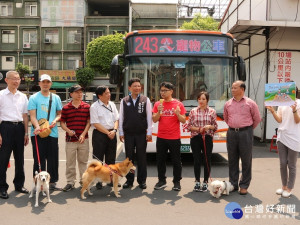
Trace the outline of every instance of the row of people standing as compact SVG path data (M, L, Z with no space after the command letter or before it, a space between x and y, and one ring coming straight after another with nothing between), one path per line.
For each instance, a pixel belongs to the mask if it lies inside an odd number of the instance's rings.
M161 189L166 186L166 160L167 152L170 151L173 165L173 190L179 191L182 169L180 155L180 123L186 123L184 104L172 98L174 87L171 83L163 82L160 86L160 93L163 100L155 103L152 111L150 102L147 97L140 95L141 89L141 81L137 78L132 79L128 82L130 95L122 99L119 114L114 103L110 101L110 92L106 86L97 87L96 94L99 99L91 107L82 101L82 90L81 86L74 86L69 90L73 101L62 108L59 96L50 93L51 79L50 75L42 75L40 82L41 91L31 96L28 106L33 127L31 134L34 161L33 174L39 169L35 138L41 129L38 123L39 118L47 118L53 128L51 134L46 138L37 137L37 142L40 149L41 169L46 170L51 174L50 186L51 190L62 190L55 185L58 180L58 141L57 122L61 119L61 126L66 132L66 143L67 167L66 171L67 183L63 190L68 191L73 188L76 180L76 155L78 162L80 177L86 168L89 153L88 138L88 131L91 124L94 129L92 138L93 148L93 157L103 161L104 157L107 164L115 163L116 153L116 134L118 127L120 131L120 140L125 143L126 156L134 161L136 156L138 171L137 179L140 188L146 189L147 168L146 153L147 141L152 140L152 122L159 122L156 146L157 150L157 159L158 181L154 189ZM224 113L225 122L229 125L227 140L227 146L229 157L229 178L236 190L240 187L240 194L246 194L251 180L253 130L261 120L256 102L244 96L245 84L241 81L235 81L232 86L232 98L225 104ZM27 124L28 124L26 96L17 91L20 81L19 74L11 70L7 74L6 81L9 87L0 94L12 94L14 99L18 95L20 100L11 99L5 103L5 98L0 98L2 108L0 120L2 120L0 142L7 150L1 158L1 164L0 197L7 198L6 170L3 166L8 161L12 150L22 156L16 160L16 170L14 182L15 190L27 194L27 189L23 187L25 179L24 172L24 147L28 142ZM201 92L197 97L199 106L192 110L189 115L188 128L192 131L191 143L194 159L195 191L206 191L211 168L210 161L213 145L213 134L217 130L216 111L208 106L209 96L207 92ZM206 164L204 168L204 183L200 185L200 164L201 150L206 156ZM130 174L122 188L128 188L133 186L134 177ZM18 111L18 118L5 117L12 111ZM239 182L239 157L242 161L242 176ZM6 125L14 129L9 134L4 131ZM21 137L23 142L19 149L14 144L21 144ZM17 132L19 127L19 135L10 135ZM97 188L102 188L102 184L98 183ZM20 140L16 141L11 139L11 136Z

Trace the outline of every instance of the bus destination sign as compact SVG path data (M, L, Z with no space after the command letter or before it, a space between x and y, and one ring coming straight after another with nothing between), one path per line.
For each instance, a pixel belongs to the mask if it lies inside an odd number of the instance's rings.
M133 36L132 42L132 46L129 47L129 53L132 54L177 54L214 55L224 55L228 54L228 50L226 50L231 48L227 44L229 38L217 36L197 35L143 35L139 36Z

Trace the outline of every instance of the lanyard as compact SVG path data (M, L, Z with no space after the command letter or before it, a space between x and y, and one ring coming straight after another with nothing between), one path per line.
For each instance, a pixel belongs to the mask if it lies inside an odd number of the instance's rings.
M103 103L102 106L108 110L112 113L113 113L111 106L110 106L108 102L109 109L108 107L106 107ZM98 102L100 105L102 104L98 101Z

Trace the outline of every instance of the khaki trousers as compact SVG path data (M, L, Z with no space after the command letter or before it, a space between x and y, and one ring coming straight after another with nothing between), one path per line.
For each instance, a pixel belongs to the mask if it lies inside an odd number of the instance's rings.
M67 183L70 184L74 185L76 181L76 159L77 157L80 180L81 181L83 173L84 173L87 167L88 160L89 156L89 140L85 139L84 143L80 144L79 142L66 142L66 149L65 147L66 155L66 175Z

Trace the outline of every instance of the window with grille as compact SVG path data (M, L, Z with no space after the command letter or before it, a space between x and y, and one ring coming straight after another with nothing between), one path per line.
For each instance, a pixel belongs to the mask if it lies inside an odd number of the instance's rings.
M56 28L55 30L45 30L45 41L46 39L51 41L48 41L55 44L57 44L59 43L59 32Z
M98 37L103 35L103 31L89 31L89 42Z
M59 70L59 56L55 56L54 55L50 56L46 56L45 59L45 69L48 70Z
M67 43L70 44L80 44L81 42L81 30L70 30L68 31L68 35L67 39L68 37Z
M81 59L81 57L79 56L70 56L66 59L68 60L67 67L68 70L74 70L78 68L79 68L79 62Z
M2 43L15 43L15 30L2 30L2 39L1 37Z
M0 5L0 16L12 16L13 14L13 3L11 2L1 2Z
M37 70L37 57L35 56L24 56L23 60L23 64L29 66L30 69L33 70Z
M37 44L37 30L23 30L23 43Z
M25 16L37 16L37 3L35 2L26 2L25 5Z

